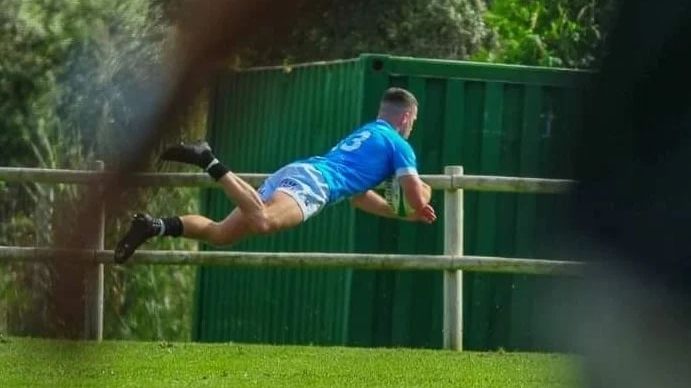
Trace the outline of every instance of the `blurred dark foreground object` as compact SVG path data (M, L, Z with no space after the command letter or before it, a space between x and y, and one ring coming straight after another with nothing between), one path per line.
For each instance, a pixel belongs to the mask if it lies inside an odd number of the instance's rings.
M577 334L574 338L586 357L586 384L595 387L691 387L691 55L691 2L629 0L621 2L618 21L610 37L609 51L605 58L586 117L585 133L578 149L581 186L575 197L576 201L573 217L575 231L571 231L567 245L576 247L574 255L605 262L610 269L588 277L580 301L583 315L574 317Z
M103 183L103 191L95 187L89 189L80 211L74 215L76 229L63 232L56 247L85 248L94 246L97 236L100 205L105 202L109 214L116 214L123 209L127 196L123 193L130 184L130 174L141 169L151 152L166 137L173 137L179 129L179 112L184 112L220 66L246 38L258 33L274 35L273 44L281 44L281 40L290 35L284 32L292 23L296 14L293 1L245 0L198 0L182 2L174 47L167 54L166 67L157 74L153 74L148 96L142 98L147 104L132 103L132 112L135 129L130 132L137 134L120 153L122 157L117 171ZM52 285L53 305L49 319L54 323L55 337L79 338L84 329L84 268L78 264L70 264L70 257L57 257L55 271L58 275ZM302 5L310 2L301 0Z

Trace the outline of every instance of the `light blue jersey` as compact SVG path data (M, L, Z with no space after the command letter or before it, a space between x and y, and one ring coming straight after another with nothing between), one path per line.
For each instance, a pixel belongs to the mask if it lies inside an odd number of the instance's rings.
M323 176L329 189L329 202L334 203L351 196L367 191L392 176L417 175L416 157L410 144L387 122L383 120L377 120L361 127L350 134L324 155L310 158L300 162L312 164Z

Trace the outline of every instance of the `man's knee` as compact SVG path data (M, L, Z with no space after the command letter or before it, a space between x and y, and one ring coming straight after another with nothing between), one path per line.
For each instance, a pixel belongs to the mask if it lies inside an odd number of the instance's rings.
M268 234L275 231L274 223L265 214L261 214L250 217L245 215L243 220L235 223L234 227L230 228L222 223L212 223L206 234L206 241L211 244L219 246L224 245L230 245L250 235Z
M260 214L253 217L249 220L248 225L251 232L255 234L268 234L276 230L271 219L264 214Z

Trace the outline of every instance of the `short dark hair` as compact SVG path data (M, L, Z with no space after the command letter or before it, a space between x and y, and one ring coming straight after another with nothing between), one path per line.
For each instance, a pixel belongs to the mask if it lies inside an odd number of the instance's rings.
M412 108L413 106L418 107L418 102L415 96L410 92L402 88L395 87L391 87L385 91L382 97L381 102L383 104L387 103L407 110Z

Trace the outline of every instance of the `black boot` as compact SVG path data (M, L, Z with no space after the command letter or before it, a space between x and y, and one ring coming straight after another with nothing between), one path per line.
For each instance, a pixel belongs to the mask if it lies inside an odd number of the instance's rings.
M155 236L157 233L154 223L154 219L149 215L139 213L134 215L127 233L117 244L114 254L115 263L120 264L124 263L135 251L142 244L151 237Z
M181 143L166 149L161 156L161 160L173 161L195 165L203 169L206 169L213 162L215 158L209 145L206 141L201 141L201 142L190 144Z

